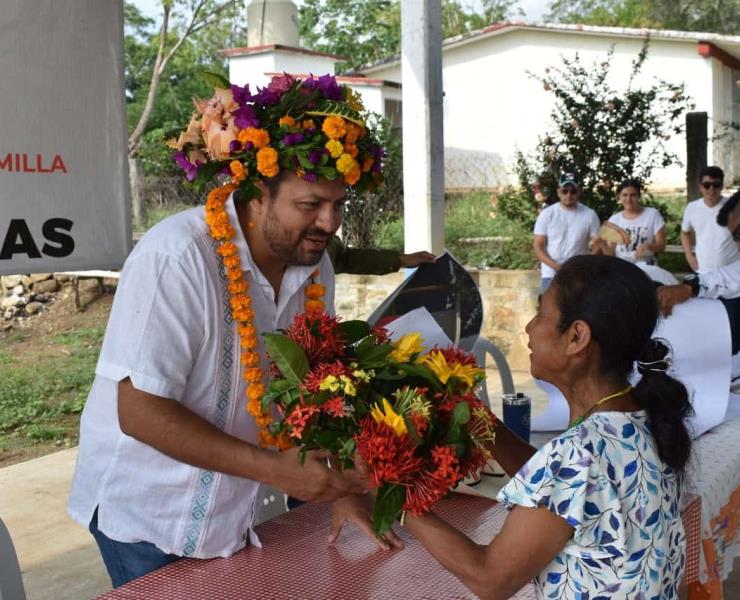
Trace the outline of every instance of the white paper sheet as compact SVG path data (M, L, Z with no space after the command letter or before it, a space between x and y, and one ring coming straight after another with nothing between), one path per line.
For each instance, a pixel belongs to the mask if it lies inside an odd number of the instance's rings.
M393 320L385 326L389 333L391 339L395 340L408 333L417 333L421 334L424 346L427 351L436 345L443 348L453 344L426 308L420 307L409 312Z
M671 375L682 381L687 388L695 413L689 423L692 436L696 437L725 420L728 412L728 397L731 367L731 344L729 324L725 307L717 300L695 299L674 307L673 313L669 318L660 320L653 336L668 339L673 349L673 367ZM562 431L567 427L569 412L566 400L557 388L548 383L535 380L537 384L548 393L548 404L546 410L532 418L532 431Z

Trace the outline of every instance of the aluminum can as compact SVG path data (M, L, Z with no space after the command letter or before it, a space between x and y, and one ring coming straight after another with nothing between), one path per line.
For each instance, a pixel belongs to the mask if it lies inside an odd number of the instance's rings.
M531 404L531 398L522 392L514 394L504 394L502 398L503 410L503 421L506 426L523 440L529 442L530 434Z

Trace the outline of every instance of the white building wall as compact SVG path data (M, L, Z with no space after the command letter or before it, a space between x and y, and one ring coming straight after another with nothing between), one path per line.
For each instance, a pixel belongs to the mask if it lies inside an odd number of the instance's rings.
M307 74L312 73L317 76L328 73L333 75L335 62L332 58L319 56L311 54L296 53L278 50L274 51L234 57L229 59L229 77L231 82L238 85L250 84L253 92L256 86L263 86L269 83L270 78L265 73L274 73Z
M640 38L519 30L446 49L443 56L445 104L444 111L447 187L490 187L514 182L513 164L516 149L529 153L547 130L554 99L538 81L528 76L528 72L543 74L546 68L561 65L561 56L573 57L577 50L585 66L604 59L611 44L615 45L611 74L611 85L618 90L626 88L633 61L643 44ZM653 39L641 78L634 83L638 86L659 78L674 82L684 81L698 111L706 111L711 119L715 110L713 98L717 95L712 60L699 56L695 42L664 41ZM652 176L657 186L684 187L685 171L681 164L655 170ZM396 65L383 70L374 71L367 76L400 82L400 67ZM680 134L665 143L683 161L685 157L685 138Z

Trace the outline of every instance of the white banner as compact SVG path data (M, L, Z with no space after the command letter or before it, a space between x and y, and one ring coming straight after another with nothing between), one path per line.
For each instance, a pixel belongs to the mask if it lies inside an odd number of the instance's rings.
M131 247L126 147L127 143L124 96L123 29L123 0L3 0L0 12L0 250L0 274L119 268Z

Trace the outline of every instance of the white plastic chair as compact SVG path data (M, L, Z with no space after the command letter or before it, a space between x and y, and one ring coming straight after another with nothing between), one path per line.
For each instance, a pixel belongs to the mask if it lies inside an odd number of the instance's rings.
M26 600L21 572L14 546L8 530L0 518L0 600Z
M515 393L515 389L511 372L503 352L494 344L488 340L482 337L478 337L471 352L475 355L477 363L482 366L485 366L487 353L492 357L497 367L501 381L503 394L510 394ZM485 385L482 385L480 391L481 398L490 406L490 401L487 390Z

